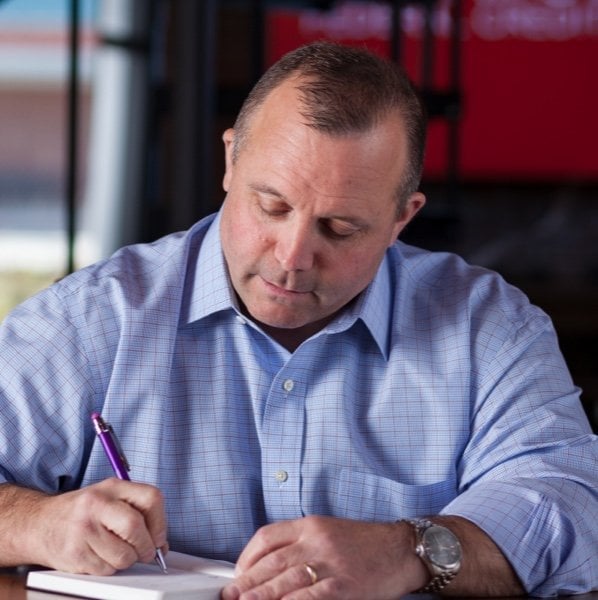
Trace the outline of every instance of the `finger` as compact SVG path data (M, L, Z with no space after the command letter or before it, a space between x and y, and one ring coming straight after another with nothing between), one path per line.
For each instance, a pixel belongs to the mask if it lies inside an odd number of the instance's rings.
M121 498L136 509L143 514L146 528L150 535L155 548L164 546L167 541L167 525L165 513L164 499L159 489L154 486L140 483L127 482L124 494Z
M97 488L103 500L108 502L117 500L129 506L143 517L144 524L134 523L127 526L126 515L121 515L121 520L116 522L113 526L107 525L109 529L130 543L139 550L139 559L148 562L154 558L149 556L147 537L145 535L146 531L152 541L153 549L165 547L167 542L167 529L163 497L160 491L154 486L146 484L120 480L116 478L110 478L89 488ZM137 534L130 534L130 527L137 527ZM136 519L133 513L128 513L130 517Z
M105 528L98 520L86 519L84 523L75 521L69 524L68 533L62 536L62 542L60 546L54 548L48 566L61 570L78 573L85 573L97 575L109 575L120 569L130 566L137 558L137 553L128 543ZM55 529L53 538L57 537Z
M260 590L260 598L280 597L284 594L315 583L318 578L318 573L313 566L307 566L300 556L300 546L296 544L291 544L267 554L242 573L238 575L228 593L232 599L249 590L255 591Z
M117 569L98 554L97 550L95 547L93 535L88 540L72 540L66 539L60 552L56 552L52 555L51 559L42 563L49 567L62 571L85 574L98 575L112 575Z
M135 558L145 562L149 562L154 559L156 545L146 525L145 517L138 509L127 502L122 501L111 502L106 505L100 516L100 522L107 532L109 532L118 537L133 549L135 553ZM99 536L101 541L106 541L106 536Z
M157 546L157 548L159 548L164 556L169 552L169 543L167 542L161 546Z
M252 570L245 575L241 576L222 590L221 595L222 600L236 600L244 593L251 591L253 597L263 600L271 600L282 598L289 593L313 586L318 582L318 575L314 568L307 569L305 564L298 564L290 567L277 575L258 584L255 583L262 577Z
M137 561L139 557L135 548L115 534L105 528L100 528L97 535L91 536L87 542L90 552L93 556L89 560L89 566L87 572L97 575L109 575L119 570L126 569Z
M289 546L297 541L299 530L299 521L283 521L261 527L250 540L239 557L236 564L239 573L242 573L253 566L264 557L283 547Z

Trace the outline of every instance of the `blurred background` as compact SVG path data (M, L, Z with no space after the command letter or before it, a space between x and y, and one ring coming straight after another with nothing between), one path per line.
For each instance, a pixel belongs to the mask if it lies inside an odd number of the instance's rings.
M124 244L151 240L175 230L184 229L221 205L223 164L221 132L231 125L244 96L266 67L286 51L318 38L365 46L404 65L423 96L431 120L423 190L429 198L426 208L404 235L405 240L424 247L458 252L470 262L497 270L551 315L592 424L598 432L598 39L598 0L431 0L411 1L123 0L0 0L0 320L20 301L69 272L107 256Z

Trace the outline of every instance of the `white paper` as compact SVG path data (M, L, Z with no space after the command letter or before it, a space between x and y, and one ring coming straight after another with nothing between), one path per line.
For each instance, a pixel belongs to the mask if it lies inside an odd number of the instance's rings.
M89 598L105 600L192 600L218 600L221 590L234 576L234 564L197 557L170 551L165 558L169 573L163 573L157 565L137 563L130 568L109 576L98 576L74 574L55 571L33 571L28 574L27 587L40 590L64 593Z

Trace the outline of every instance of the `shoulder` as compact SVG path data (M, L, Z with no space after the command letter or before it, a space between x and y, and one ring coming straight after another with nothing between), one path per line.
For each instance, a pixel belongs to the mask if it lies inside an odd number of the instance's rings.
M444 290L447 286L454 287L473 286L477 284L485 284L502 279L498 273L480 266L471 265L463 258L455 253L440 251L433 251L427 250L400 242L396 242L391 248L389 254L394 272L411 283L417 282L417 287L423 287L430 290Z
M182 285L189 264L194 258L211 221L210 217L199 222L187 231L172 233L153 242L127 246L122 248L109 258L78 271L64 280L62 294L79 293L85 288L98 286L105 289L109 296L117 290L130 295L131 299L139 299L162 292L173 291L173 286Z
M183 290L187 271L197 252L211 219L210 217L199 222L187 231L170 234L151 243L125 246L110 257L81 269L65 277L25 302L13 312L14 316L35 315L49 322L67 320L81 324L112 320L115 326L122 319L132 318L136 314L149 316L153 312L163 313L177 309Z
M472 265L456 254L447 252L433 252L398 242L389 251L390 265L395 282L395 307L408 307L416 314L421 314L431 321L442 319L465 321L471 327L478 328L488 322L509 328L522 326L531 321L538 321L546 324L549 320L543 311L531 303L525 293L505 280L499 273L483 267Z

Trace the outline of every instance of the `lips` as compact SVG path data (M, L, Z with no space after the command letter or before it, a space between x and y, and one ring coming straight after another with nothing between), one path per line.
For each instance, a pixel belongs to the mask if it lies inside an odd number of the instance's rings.
M295 288L285 287L272 282L267 280L262 277L262 281L265 283L266 287L278 293L293 295L295 294L298 295L311 293L311 289L305 288L306 289L299 288Z

